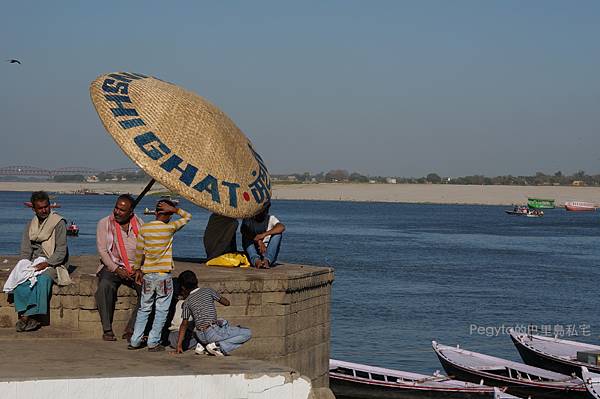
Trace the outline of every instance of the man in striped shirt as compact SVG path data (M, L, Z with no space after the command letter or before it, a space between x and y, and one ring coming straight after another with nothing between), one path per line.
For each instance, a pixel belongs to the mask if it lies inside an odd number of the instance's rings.
M148 318L154 304L155 314L153 323L147 342L149 351L161 351L165 349L160 343L162 330L167 317L173 293L173 283L171 275L173 268L172 250L174 234L191 220L191 214L179 208L170 200L161 199L157 204L156 211L156 220L147 223L142 226L137 237L136 256L134 267L136 271L136 282L142 285L142 292L141 301L136 320L133 334L128 349L140 349L142 338ZM181 217L177 220L171 223L171 216L175 213Z

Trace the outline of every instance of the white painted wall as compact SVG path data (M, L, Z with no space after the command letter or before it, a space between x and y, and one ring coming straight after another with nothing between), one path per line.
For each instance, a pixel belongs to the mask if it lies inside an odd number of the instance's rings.
M250 378L243 374L234 375L191 375L106 378L62 379L22 381L0 381L0 399L46 399L50 398L61 399L308 399L311 389L311 385L309 379L301 378L286 382L284 376L262 376L255 378Z

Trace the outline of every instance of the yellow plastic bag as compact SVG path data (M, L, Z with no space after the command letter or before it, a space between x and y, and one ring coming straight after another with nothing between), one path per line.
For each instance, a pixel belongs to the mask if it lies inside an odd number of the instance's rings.
M227 253L212 259L206 262L207 267L208 266L236 267L246 268L250 267L250 263L248 259L245 254L237 253Z

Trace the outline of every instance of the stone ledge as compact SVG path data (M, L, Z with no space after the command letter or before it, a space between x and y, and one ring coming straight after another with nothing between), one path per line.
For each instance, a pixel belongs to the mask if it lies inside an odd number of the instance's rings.
M311 392L311 383L292 368L236 356L221 358L195 355L191 353L175 356L162 353L150 353L144 350L131 352L122 346L107 342L72 339L50 339L44 340L34 339L13 341L3 349L4 360L19 359L19 361L4 361L0 366L0 397L8 399L53 397L71 399L81 399L105 397L140 399L156 399L174 396L181 397L195 397L205 399L217 397L258 398L280 398L303 399L324 397L321 389Z
M193 270L197 275L202 286L209 286L228 297L233 305L229 307L218 306L218 314L233 323L249 327L253 333L253 339L239 349L236 354L255 359L273 359L276 363L291 367L310 377L314 387L328 386L327 373L329 359L330 311L331 288L334 277L334 269L299 265L283 264L269 270L208 267L202 264L176 260L174 276L184 270ZM97 284L95 273L98 263L98 256L78 256L71 259L71 264L77 268L71 275L74 284L67 287L54 287L50 307L50 327L44 327L39 332L55 328L54 337L61 335L56 331L63 331L69 339L80 337L99 338L102 333L94 296ZM119 290L113 325L116 335L120 335L133 309L136 294L133 289L123 286ZM5 294L0 294L0 327L7 327L13 332L16 315L12 306L7 303ZM12 267L18 260L17 256L5 257L0 256L0 262L4 257L9 261L5 265ZM9 273L0 270L0 285L4 282ZM38 332L18 337L35 337ZM122 341L115 345L125 345Z

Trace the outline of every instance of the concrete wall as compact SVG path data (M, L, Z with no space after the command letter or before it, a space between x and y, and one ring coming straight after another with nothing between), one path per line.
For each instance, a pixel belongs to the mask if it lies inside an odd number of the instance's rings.
M253 338L233 355L263 360L290 367L309 377L314 388L328 387L328 368L330 345L330 311L331 289L334 276L333 269L329 268L286 264L267 270L207 267L198 263L177 262L175 275L184 270L194 270L202 285L212 287L232 301L230 307L217 306L219 317L228 319L232 324L239 324L252 329ZM78 268L71 276L75 284L65 287L54 287L51 301L50 324L63 330L65 335L101 338L102 331L94 297L97 281L94 275L98 262L96 256L83 256L71 258L71 264ZM123 285L119 290L113 326L117 336L123 331L136 299L134 291ZM13 307L8 303L6 294L0 294L0 328L14 329L16 315ZM18 261L17 257L0 256L0 261L7 259L6 267L12 267ZM0 284L4 284L8 272L0 270Z
M124 399L206 399L223 398L256 399L284 398L293 399L308 399L312 396L310 382L302 378L287 379L283 376L259 376L251 378L244 374L225 375L176 375L133 377L113 378L96 378L29 380L25 381L0 381L0 392L2 399L45 399L49 398L72 399L94 399L101 398Z

